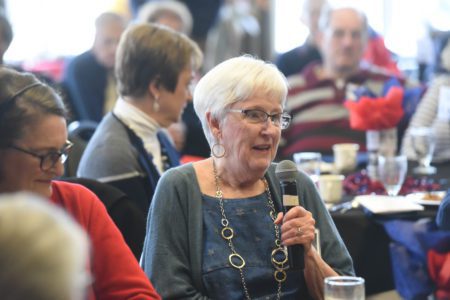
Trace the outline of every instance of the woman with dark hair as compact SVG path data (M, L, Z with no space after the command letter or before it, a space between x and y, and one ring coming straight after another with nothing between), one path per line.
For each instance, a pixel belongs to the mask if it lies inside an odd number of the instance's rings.
M145 276L120 233L108 215L104 206L94 194L82 186L53 180L63 174L64 169L63 165L72 144L67 140L66 113L63 102L53 89L38 80L32 74L23 74L0 66L0 193L24 191L32 192L50 199L50 201L66 210L83 228L89 236L92 247L92 259L90 263L90 271L94 278L92 286L88 292L88 299L159 299L151 284Z

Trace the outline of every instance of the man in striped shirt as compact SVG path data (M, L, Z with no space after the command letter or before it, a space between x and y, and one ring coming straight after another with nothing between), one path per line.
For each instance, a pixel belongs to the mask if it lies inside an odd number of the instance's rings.
M319 22L318 44L322 56L323 62L312 63L306 67L302 73L288 77L290 87L287 104L287 110L293 117L293 121L290 127L284 131L279 154L280 158L291 158L293 153L305 151L316 151L325 154L332 154L332 144L341 143L358 143L361 150L365 150L365 132L351 130L349 123L349 114L343 103L356 88L363 85L380 95L386 80L392 76L388 71L361 63L364 51L368 38L368 26L366 17L361 11L351 7L335 7L325 6L322 11Z

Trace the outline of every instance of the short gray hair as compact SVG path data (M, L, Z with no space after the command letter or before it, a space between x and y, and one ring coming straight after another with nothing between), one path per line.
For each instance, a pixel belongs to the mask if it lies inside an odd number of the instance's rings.
M88 237L80 226L60 208L37 196L29 193L22 192L11 194L0 194L0 294L3 299L17 300L26 299L46 300L51 299L83 299L87 287L90 282L90 277L87 273L86 268L89 257L89 246Z
M206 113L210 111L212 118L218 120L222 119L228 107L237 102L243 101L256 94L261 94L272 98L277 101L284 107L288 90L286 78L273 64L254 58L248 55L241 56L229 59L219 64L208 72L198 83L195 89L193 98L194 108L202 124L203 130L210 145L214 144L214 138L211 132L206 119Z
M332 5L328 3L325 3L322 7L320 16L319 21L319 30L323 32L325 32L328 28L330 24L331 17L334 12L338 10L347 9L352 10L358 15L359 15L362 21L363 29L362 27L363 31L367 39L368 33L368 22L366 14L361 10L358 8L354 6L344 5L338 6L340 5Z
M143 22L158 23L158 19L165 14L170 14L175 16L179 18L182 24L182 32L187 35L190 35L192 30L193 22L192 14L190 12L187 6L183 3L179 1L171 0L160 0L158 1L151 1L146 3L140 8L138 13L137 22Z

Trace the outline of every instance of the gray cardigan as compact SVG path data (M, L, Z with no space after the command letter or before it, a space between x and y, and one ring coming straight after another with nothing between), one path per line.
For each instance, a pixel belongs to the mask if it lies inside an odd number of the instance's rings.
M158 293L165 299L207 299L202 280L202 258L203 236L202 197L193 166L189 164L168 170L159 181L151 206L147 222L147 231L141 263L144 270L151 280ZM303 173L299 172L297 176L297 186L301 203L306 209L312 213L321 237L321 251L323 259L339 274L354 275L352 260L327 210L319 196L313 182ZM268 181L276 206L281 207L281 193L278 180L275 175L275 164L271 165L265 176Z

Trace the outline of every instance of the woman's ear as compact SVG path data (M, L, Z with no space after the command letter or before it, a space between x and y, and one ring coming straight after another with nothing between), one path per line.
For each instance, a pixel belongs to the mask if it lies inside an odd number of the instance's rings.
M154 78L150 83L148 89L150 93L154 99L159 99L159 97L161 93L161 83L159 79L160 78Z
M211 132L214 137L218 137L220 134L220 124L219 120L218 120L212 116L211 112L208 111L206 114L206 118Z

